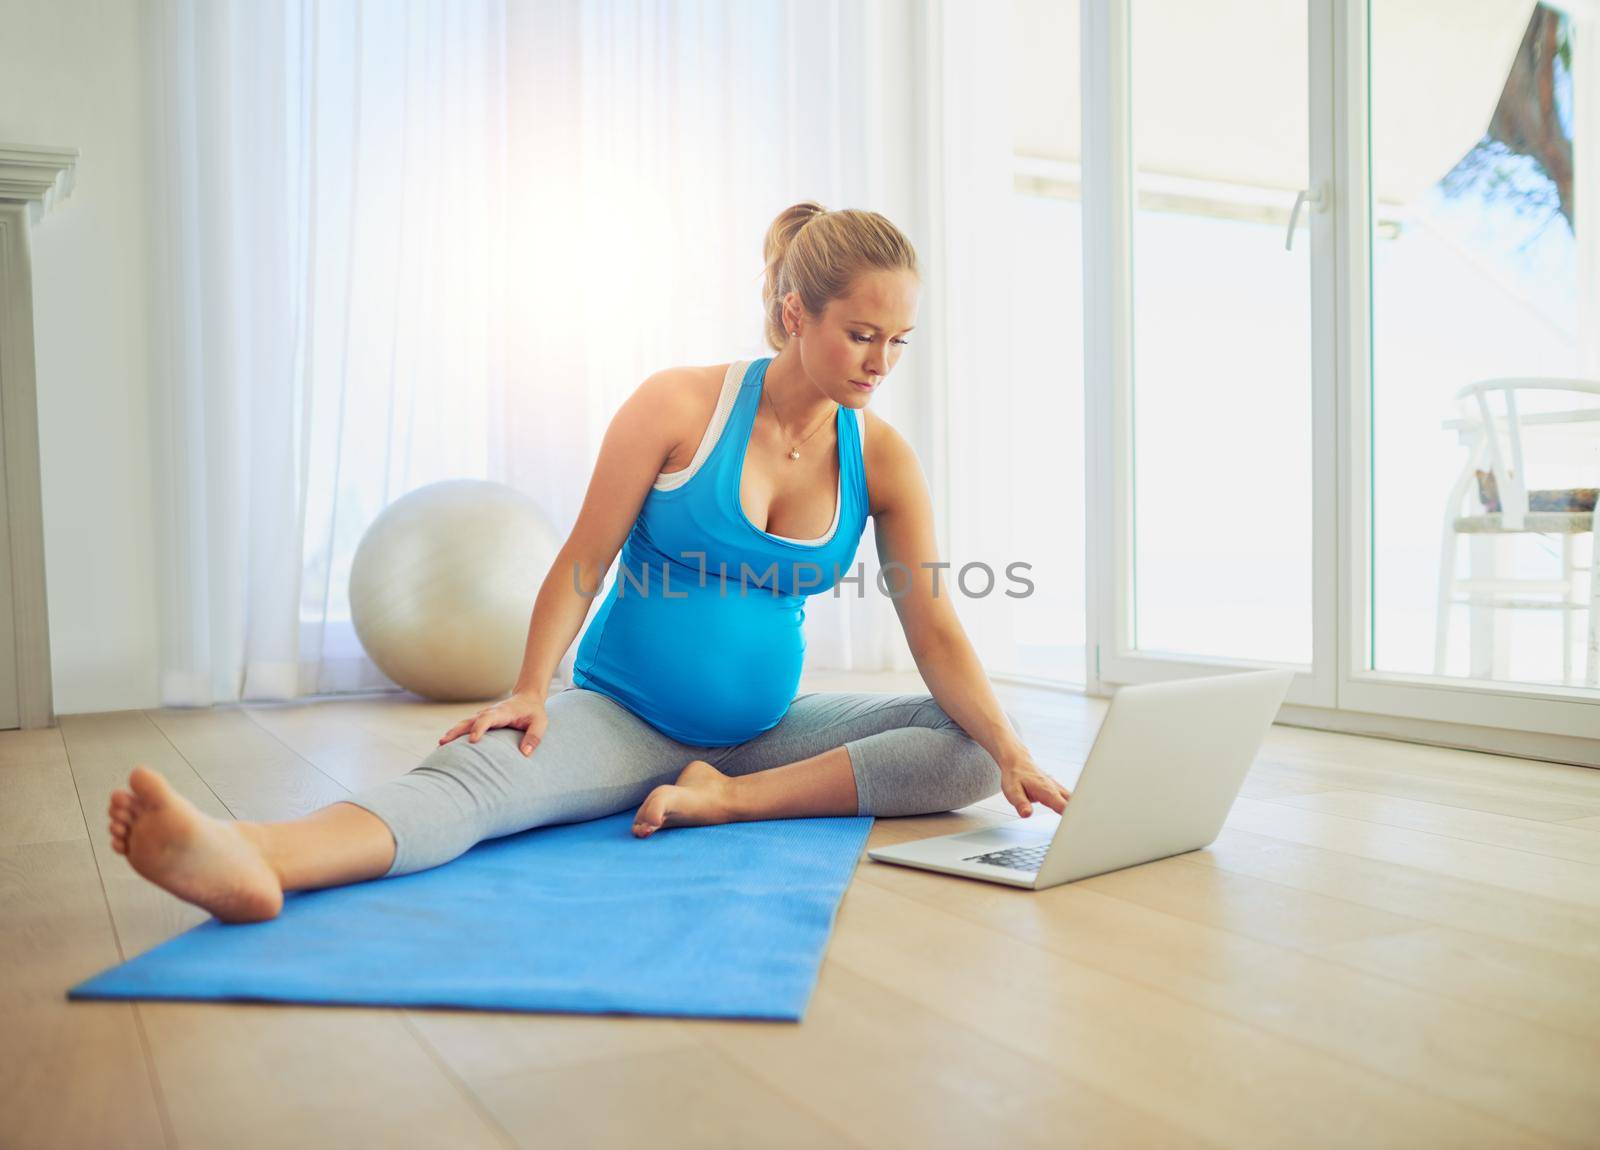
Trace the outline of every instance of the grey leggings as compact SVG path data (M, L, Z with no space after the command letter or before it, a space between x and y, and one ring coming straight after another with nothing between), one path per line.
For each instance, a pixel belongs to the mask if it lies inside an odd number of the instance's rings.
M388 824L398 848L388 876L431 868L457 857L478 842L545 825L585 821L635 809L657 785L672 782L690 760L703 759L727 775L740 776L801 760L841 746L848 750L857 789L859 815L884 816L923 814L960 808L998 792L1001 779L996 761L926 694L816 692L797 696L777 726L741 744L708 748L677 742L604 694L570 686L547 700L548 727L530 757L520 753L521 731L505 727L488 730L475 745L463 735L432 752L412 771L343 800L368 810Z

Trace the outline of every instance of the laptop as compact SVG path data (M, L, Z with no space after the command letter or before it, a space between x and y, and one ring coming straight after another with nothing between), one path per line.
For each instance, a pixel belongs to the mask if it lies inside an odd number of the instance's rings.
M871 859L1037 890L1199 849L1215 840L1295 675L1291 670L1266 670L1121 687L1115 694L1069 801L1053 832L1020 818L1001 826L869 849Z

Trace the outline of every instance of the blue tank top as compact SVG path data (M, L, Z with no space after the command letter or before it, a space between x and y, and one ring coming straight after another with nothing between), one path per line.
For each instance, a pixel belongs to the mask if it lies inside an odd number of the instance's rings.
M701 747L742 743L779 723L796 694L806 646L803 630L806 597L834 588L842 577L860 577L852 566L870 509L862 456L861 415L841 405L836 414L839 479L832 532L807 542L761 531L744 513L740 497L743 465L770 357L731 366L713 419L690 467L658 477L623 545L616 577L579 645L574 662L573 684L608 696L674 739Z

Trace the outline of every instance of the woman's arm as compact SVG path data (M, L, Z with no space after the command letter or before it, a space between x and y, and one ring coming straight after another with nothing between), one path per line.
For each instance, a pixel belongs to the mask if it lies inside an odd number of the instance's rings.
M683 435L690 381L681 368L663 371L649 377L619 408L607 429L579 517L538 592L530 623L523 667L512 693L532 696L543 702L556 669L589 613L606 573L625 540L661 468Z
M869 437L873 444L870 485L880 566L895 562L904 566L883 576L886 584L895 591L894 605L919 671L938 705L995 759L1001 770L1004 795L1025 817L1031 814L1031 800L1041 802L1060 813L1070 795L1060 783L1041 772L1009 723L953 607L951 567L940 567L928 486L914 451L897 431L875 418Z

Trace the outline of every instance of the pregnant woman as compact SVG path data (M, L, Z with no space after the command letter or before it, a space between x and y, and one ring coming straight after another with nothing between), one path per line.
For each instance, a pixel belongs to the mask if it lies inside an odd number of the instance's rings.
M782 212L766 233L765 335L777 355L748 362L667 370L648 378L618 410L604 438L580 516L536 598L521 676L510 697L453 726L415 770L296 820L265 823L219 820L201 812L142 764L109 802L111 843L142 876L228 922L258 921L278 914L285 893L408 873L446 863L482 840L546 825L594 819L637 808L632 833L642 838L665 828L746 820L853 815L904 816L956 809L1001 791L1025 818L1037 801L1061 813L1069 793L1035 764L986 679L952 607L948 573L938 561L929 494L915 455L902 436L867 408L909 341L921 286L915 250L883 215L804 202ZM929 694L795 693L803 667L805 598L861 578L854 559L869 514L894 605ZM572 685L548 698L548 686L620 549L622 566L576 652Z

